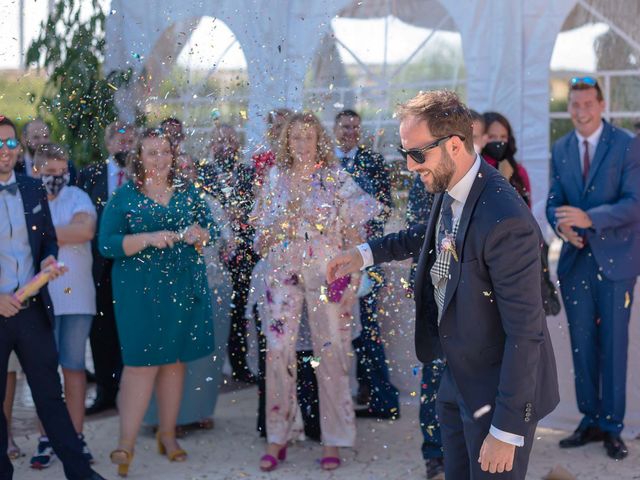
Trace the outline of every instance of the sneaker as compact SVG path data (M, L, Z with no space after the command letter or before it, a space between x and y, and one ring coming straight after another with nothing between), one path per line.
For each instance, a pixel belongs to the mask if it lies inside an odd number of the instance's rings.
M78 436L78 437L81 442L82 446L82 452L84 457L90 464L94 464L96 462L95 461L86 443L84 435L81 432Z
M56 455L52 448L51 444L49 440L46 436L41 436L39 440L36 452L32 457L30 461L30 467L39 470L45 469L51 466L55 459Z

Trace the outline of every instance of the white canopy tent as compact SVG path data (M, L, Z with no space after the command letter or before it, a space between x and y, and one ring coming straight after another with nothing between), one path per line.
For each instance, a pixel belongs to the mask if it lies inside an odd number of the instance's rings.
M263 136L263 115L274 107L285 106L297 109L303 107L305 78L319 50L324 57L333 47L322 42L331 32L331 22L334 17L368 18L392 15L409 24L431 29L460 32L466 75L466 101L477 111L497 110L505 114L512 124L519 146L519 157L529 172L532 182L535 215L544 224L544 205L548 188L550 63L556 39L561 30L575 28L594 18L606 24L640 57L640 34L636 24L640 14L640 3L636 0L392 0L222 0L216 1L190 0L137 1L113 0L107 24L107 70L132 68L138 73L153 71L156 77L168 73L186 40L201 17L207 16L222 20L233 32L244 53L250 89L248 103L247 140L256 143ZM558 411L568 427L573 426L577 414L572 394L571 366L567 336L558 334L553 336L557 347L563 387L563 404ZM637 433L640 428L640 380L632 367L640 361L637 347L640 340L636 309L632 325L629 388L629 431ZM121 110L125 117L133 117L136 103L145 101L146 92L137 87L118 92ZM333 60L328 67L337 78L333 84L342 85L349 83L343 68ZM558 320L558 328L565 324Z

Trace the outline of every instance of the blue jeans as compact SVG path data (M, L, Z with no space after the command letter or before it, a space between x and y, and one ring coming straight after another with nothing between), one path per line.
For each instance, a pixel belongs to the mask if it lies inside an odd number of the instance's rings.
M62 368L75 371L85 371L85 355L87 339L88 339L93 319L93 315L83 314L72 314L55 316L54 334L56 343L58 350L59 362Z
M423 365L422 372L420 407L419 415L420 419L420 424L423 436L422 452L424 460L432 458L442 458L443 454L440 427L436 414L436 399L442 375L445 369L446 363L442 360L438 359L427 365Z

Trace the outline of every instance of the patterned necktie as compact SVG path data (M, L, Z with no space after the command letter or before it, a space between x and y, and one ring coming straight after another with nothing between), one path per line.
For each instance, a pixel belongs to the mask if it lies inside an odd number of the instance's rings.
M5 191L7 191L9 194L16 195L18 190L18 186L16 182L13 182L13 183L5 185L0 185L0 192Z
M583 142L584 147L583 166L583 179L586 181L588 177L590 166L589 144L589 142L585 139Z
M445 191L441 208L441 217L439 229L438 234L438 248L442 245L443 240L447 234L453 234L453 215L452 206L454 199Z

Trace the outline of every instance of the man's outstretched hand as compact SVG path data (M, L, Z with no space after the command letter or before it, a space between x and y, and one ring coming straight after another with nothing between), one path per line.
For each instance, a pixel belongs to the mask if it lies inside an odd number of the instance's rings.
M337 279L350 274L359 272L363 266L363 260L361 255L357 249L355 248L341 253L329 261L327 268L327 282L331 283Z

